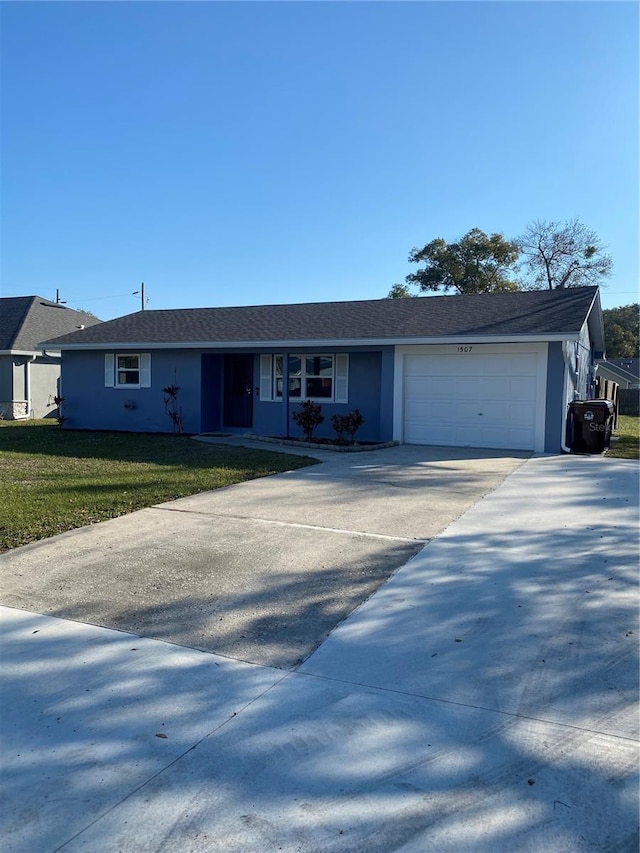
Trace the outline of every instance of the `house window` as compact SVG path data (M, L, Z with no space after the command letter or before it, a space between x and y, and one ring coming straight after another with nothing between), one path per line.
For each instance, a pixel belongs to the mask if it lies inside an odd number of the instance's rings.
M116 386L121 387L125 386L130 387L140 387L140 356L136 354L129 355L116 355Z
M335 359L333 354L312 355L289 355L289 399L314 399L332 401L334 397L334 380ZM283 355L276 355L274 359L274 387L276 399L283 397Z
M105 353L105 387L130 389L151 387L151 353Z
M335 354L293 354L288 356L289 398L293 402L304 399L313 399L326 402L349 403L349 353L337 353ZM265 354L260 354L260 401L283 401L283 355Z

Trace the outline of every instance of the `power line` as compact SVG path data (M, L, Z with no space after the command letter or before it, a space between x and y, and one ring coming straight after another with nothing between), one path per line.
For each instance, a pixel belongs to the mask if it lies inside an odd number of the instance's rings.
M128 293L123 293L123 294L108 296L87 298L75 299L69 300L72 302L83 302L100 301L128 297L132 294Z

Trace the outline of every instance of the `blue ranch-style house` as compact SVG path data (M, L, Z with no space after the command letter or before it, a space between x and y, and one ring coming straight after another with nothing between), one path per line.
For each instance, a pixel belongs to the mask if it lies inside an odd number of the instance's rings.
M303 399L321 402L325 419L317 435L333 436L330 415L359 409L366 420L358 433L359 440L558 452L565 446L568 403L593 396L595 359L603 356L604 337L598 288L592 287L562 290L283 305L142 311L43 342L61 352L65 428L150 432L172 432L163 401L163 387L178 385L185 433L237 432L282 437L301 435L291 417Z

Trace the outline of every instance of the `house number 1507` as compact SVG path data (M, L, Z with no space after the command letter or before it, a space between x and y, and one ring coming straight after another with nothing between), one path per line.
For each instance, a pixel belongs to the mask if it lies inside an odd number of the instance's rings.
M460 353L469 353L472 351L473 347L469 345L470 346L464 346L462 345L457 347L457 352Z

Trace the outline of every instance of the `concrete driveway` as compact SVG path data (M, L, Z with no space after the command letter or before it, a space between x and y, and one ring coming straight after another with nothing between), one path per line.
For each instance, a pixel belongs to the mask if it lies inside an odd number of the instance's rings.
M139 853L284 851L291 853L515 853L611 851L637 853L638 841L638 465L629 461L581 457L531 458L419 552L357 610L295 671L251 664L126 633L1 606L3 690L0 695L3 780L0 828L5 853ZM43 554L50 543L21 553ZM425 464L458 468L458 461ZM59 582L67 559L54 549L61 559ZM12 576L20 573L12 555Z
M11 606L135 633L256 663L285 668L297 666L341 621L394 571L522 464L528 454L404 446L351 454L318 452L319 465L178 500L8 552L0 556L0 601ZM269 451L272 446L243 442Z

